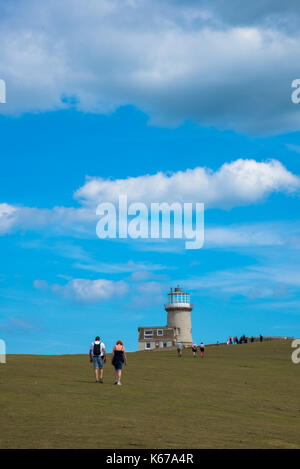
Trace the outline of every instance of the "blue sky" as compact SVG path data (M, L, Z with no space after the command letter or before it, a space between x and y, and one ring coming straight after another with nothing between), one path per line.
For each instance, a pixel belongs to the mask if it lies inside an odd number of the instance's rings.
M300 105L291 104L291 81L297 77L296 54L299 37L289 18L298 21L298 8L282 10L280 4L270 2L268 10L252 7L249 18L227 15L217 0L205 7L195 2L92 2L86 9L84 2L76 1L78 10L62 21L57 14L70 5L50 2L43 11L35 0L1 5L0 36L4 45L0 73L7 85L7 104L0 104L1 173L0 196L0 337L6 341L8 353L37 353L42 354L85 353L94 335L101 335L109 350L120 337L131 352L137 349L137 326L165 325L167 316L163 307L170 287L179 284L190 293L194 307L192 314L193 339L207 343L226 339L228 335L254 334L299 336L300 332L300 249L299 191L300 187ZM96 205L103 201L115 201L119 188L134 202L205 202L205 244L201 250L185 250L183 240L100 240L96 235ZM141 27L148 17L148 35ZM81 30L81 43L73 32ZM243 57L248 56L247 70ZM161 20L162 8L166 21Z

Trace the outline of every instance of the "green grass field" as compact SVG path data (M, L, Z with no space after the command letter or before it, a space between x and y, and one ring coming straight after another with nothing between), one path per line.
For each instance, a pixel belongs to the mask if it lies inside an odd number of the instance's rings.
M0 365L0 448L235 448L300 448L300 365L292 364L290 340L269 342L229 346L207 347L205 359L193 358L191 351L186 351L182 358L178 358L175 351L128 353L128 368L123 372L122 387L113 385L113 369L109 362L104 366L104 384L95 384L93 370L87 356L80 355L62 356L7 356L7 364Z

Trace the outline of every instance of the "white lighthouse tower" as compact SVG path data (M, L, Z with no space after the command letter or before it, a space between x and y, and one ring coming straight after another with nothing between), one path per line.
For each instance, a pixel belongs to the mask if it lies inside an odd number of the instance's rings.
M168 313L167 320L168 327L176 327L177 331L177 342L181 342L185 346L191 346L192 344L191 314L194 305L190 303L190 294L183 292L182 288L178 286L173 290L172 287L168 296L169 302L165 305L165 309Z

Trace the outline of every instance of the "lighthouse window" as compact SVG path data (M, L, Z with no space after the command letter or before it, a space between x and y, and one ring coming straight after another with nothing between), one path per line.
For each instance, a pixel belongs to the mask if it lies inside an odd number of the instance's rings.
M163 330L162 329L158 329L157 331L157 335L160 336L164 335L163 334Z
M151 349L151 343L147 342L149 343L146 343L146 349Z
M153 330L145 330L144 333L144 337L152 337L153 335Z

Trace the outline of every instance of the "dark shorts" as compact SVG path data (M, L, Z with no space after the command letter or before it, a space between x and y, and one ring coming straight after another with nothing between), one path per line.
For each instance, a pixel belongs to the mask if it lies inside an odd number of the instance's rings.
M115 362L114 364L115 370L122 370L124 362Z

